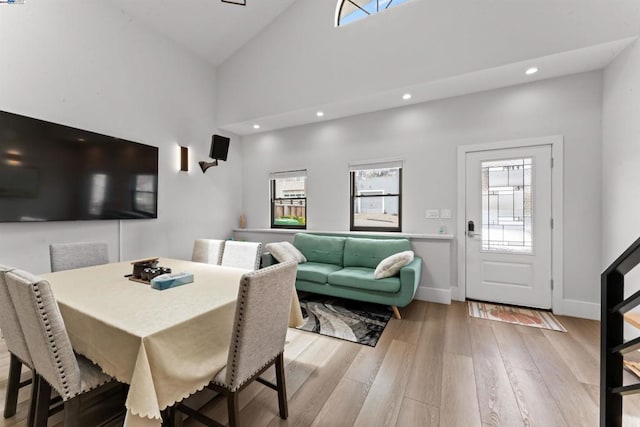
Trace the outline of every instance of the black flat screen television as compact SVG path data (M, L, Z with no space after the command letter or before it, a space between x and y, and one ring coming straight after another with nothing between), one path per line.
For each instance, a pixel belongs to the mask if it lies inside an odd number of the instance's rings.
M158 148L151 146L10 113L0 111L0 222L59 221L107 219L138 219L157 218L158 180Z

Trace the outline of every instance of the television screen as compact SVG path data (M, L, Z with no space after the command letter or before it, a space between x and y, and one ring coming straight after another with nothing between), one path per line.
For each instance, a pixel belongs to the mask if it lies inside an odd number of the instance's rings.
M51 221L109 219L134 219L157 218L158 174L158 148L74 128L0 111L0 222Z

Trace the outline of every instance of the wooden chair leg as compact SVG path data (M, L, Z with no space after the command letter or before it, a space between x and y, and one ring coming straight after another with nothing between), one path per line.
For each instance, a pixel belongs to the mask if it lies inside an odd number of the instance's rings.
M35 415L35 419L34 421L35 427L46 427L48 422L50 401L51 395L51 386L42 378L38 376L37 385L37 395Z
M402 320L400 313L397 306L392 306L392 307L394 314L395 318L399 320Z
M80 412L80 397L76 397L69 400L64 403L64 427L77 427L81 424L79 422Z
M279 406L279 410L280 418L286 420L288 417L288 404L287 399L286 384L283 353L280 353L276 360L275 365L277 385L277 389Z
M239 423L239 419L238 396L238 392L229 392L226 396L228 409L229 423L229 427L238 427Z
M34 427L38 394L39 377L34 370L32 373L32 383L31 398L29 406L29 412L27 420L27 427Z
M6 393L4 412L4 418L8 418L14 416L17 410L17 402L20 385L20 381L22 364L20 360L16 356L11 353L10 356L10 363Z

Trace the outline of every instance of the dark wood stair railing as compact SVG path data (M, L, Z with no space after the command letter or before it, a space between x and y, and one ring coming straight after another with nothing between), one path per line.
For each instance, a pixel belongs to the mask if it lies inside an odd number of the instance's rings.
M624 276L640 263L640 237L601 274L601 330L600 399L600 427L622 427L623 405L622 396L640 393L640 383L623 386L623 355L636 349L640 348L640 337L625 343L623 333L624 314L640 304L640 291L636 292L625 300L624 295Z

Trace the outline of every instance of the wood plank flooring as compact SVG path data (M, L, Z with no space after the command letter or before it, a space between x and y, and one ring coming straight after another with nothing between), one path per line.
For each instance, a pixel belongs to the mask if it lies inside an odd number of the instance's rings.
M449 306L415 301L401 311L404 320L391 319L376 348L368 347L295 330L289 330L285 355L290 418L285 422L279 418L275 392L255 383L240 394L241 426L315 426L398 426L402 427L461 426L598 426L599 322L558 316L569 333L541 330L467 317L466 303L454 303ZM227 422L225 401L208 402L209 396L195 396L190 399L221 422ZM0 418L0 427L25 426L29 389L21 392L18 414L10 419ZM625 426L640 426L640 396L625 397ZM4 395L9 358L4 343L0 342L0 410L4 405ZM107 423L108 427L122 425L121 417ZM62 425L59 414L50 421L50 425ZM105 415L107 402L95 414ZM270 369L265 377L275 378L275 373ZM199 425L185 419L184 426ZM96 425L98 421L87 421L88 425Z

